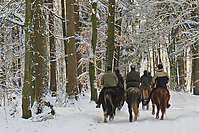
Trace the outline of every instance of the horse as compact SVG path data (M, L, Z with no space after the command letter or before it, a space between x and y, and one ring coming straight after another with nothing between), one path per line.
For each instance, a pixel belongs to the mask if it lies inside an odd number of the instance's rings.
M134 115L135 115L134 119L136 122L138 115L139 117L139 104L141 101L141 92L139 88L137 87L129 87L126 91L126 101L128 105L129 115L130 115L129 117L129 121L132 122L132 116L133 118L132 113L132 109L133 107Z
M159 119L159 110L161 109L162 114L161 116L161 120L165 119L164 118L164 113L165 115L167 105L169 100L170 100L170 96L169 91L167 88L163 87L160 87L156 89L153 93L151 97L152 103L152 115L156 114L155 113L155 104L157 108L156 117L156 119Z
M104 92L103 97L101 103L102 101L102 105L104 113L104 123L108 122L107 121L107 117L109 116L109 120L113 120L114 118L115 112L117 101L117 99L116 92L112 89L107 88Z
M115 91L117 98L117 102L116 100L117 104L116 102L116 108L118 108L118 110L121 110L122 106L123 108L124 100L124 94L125 94L123 89L116 87L114 91Z
M142 107L144 111L144 104L146 101L149 95L150 91L151 91L149 87L145 86L143 86L140 88L142 95L142 100L141 98L142 102ZM147 106L147 111L149 108L149 103Z

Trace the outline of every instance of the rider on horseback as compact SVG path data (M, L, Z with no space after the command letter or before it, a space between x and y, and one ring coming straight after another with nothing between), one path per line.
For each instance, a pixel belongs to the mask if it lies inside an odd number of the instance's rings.
M150 76L147 75L147 70L144 70L144 73L141 77L141 86L147 86L149 89L150 81Z
M163 71L163 65L161 64L158 65L158 70L152 79L151 86L151 88L153 88L149 95L148 99L147 100L144 105L144 106L148 105L148 104L150 100L151 96L156 89L160 87L162 87L167 88L166 84L168 83L169 79L169 77L167 73ZM168 104L167 107L168 108L172 105Z
M136 68L134 64L132 64L131 66L131 70L128 74L127 72L126 83L127 85L126 90L130 87L138 87L139 89L140 80L140 76L139 72L136 72L135 69Z
M109 88L116 89L116 87L118 83L118 79L116 75L112 72L112 68L109 64L109 66L107 66L107 72L102 76L101 81L102 86L103 84L103 89L101 91L99 95L98 104L97 102L96 108L100 108L102 98L103 98L104 91Z

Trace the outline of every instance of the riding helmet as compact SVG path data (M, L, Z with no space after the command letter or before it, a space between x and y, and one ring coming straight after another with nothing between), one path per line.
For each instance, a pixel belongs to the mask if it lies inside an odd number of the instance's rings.
M107 70L112 70L112 66L110 65L108 65L107 68Z

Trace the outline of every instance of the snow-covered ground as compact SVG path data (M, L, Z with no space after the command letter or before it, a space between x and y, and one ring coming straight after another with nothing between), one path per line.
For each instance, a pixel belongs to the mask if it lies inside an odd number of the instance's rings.
M123 107L120 111L116 111L115 119L107 123L103 123L103 113L102 108L98 109L95 108L95 103L90 101L90 93L85 91L85 96L81 96L78 102L73 105L68 105L64 108L56 107L56 115L54 119L49 119L45 121L39 122L35 122L30 119L26 120L21 118L21 105L16 109L20 112L13 118L9 113L10 110L8 108L0 107L0 133L107 133L111 132L116 133L175 133L199 133L199 127L198 125L199 121L199 96L195 96L191 94L185 93L179 93L171 91L171 97L170 102L172 106L167 110L164 120L156 119L154 115L151 115L151 102L149 110L143 110L140 103L140 111L139 116L137 121L129 122L129 116L126 102Z

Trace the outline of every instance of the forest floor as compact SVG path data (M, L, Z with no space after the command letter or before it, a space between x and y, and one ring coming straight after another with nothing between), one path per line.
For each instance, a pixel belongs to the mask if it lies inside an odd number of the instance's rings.
M92 101L90 101L90 92L84 92L84 97L82 93L78 100L73 104L69 104L65 107L55 107L56 114L54 118L45 120L41 122L35 121L32 118L28 119L21 119L21 102L20 97L16 99L18 106L14 109L16 110L15 114L11 116L10 112L14 110L13 108L5 107L4 106L0 107L0 127L1 133L57 133L55 132L62 133L107 133L111 132L116 133L131 133L135 132L140 133L189 133L198 133L199 129L198 122L199 124L199 96L196 96L189 93L179 92L170 91L171 95L171 99L170 100L171 106L166 112L165 119L163 120L156 119L154 115L151 114L151 101L149 110L143 110L140 103L139 114L138 121L129 122L129 116L126 102L123 107L120 111L116 109L116 114L114 120L110 121L106 123L103 122L103 113L102 108L99 109L95 108L96 104Z

